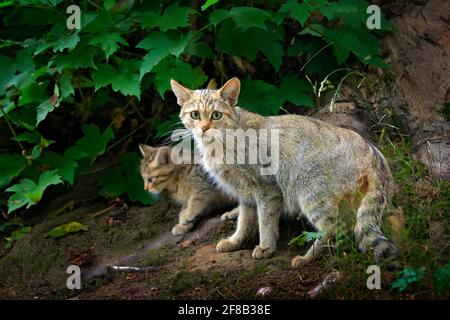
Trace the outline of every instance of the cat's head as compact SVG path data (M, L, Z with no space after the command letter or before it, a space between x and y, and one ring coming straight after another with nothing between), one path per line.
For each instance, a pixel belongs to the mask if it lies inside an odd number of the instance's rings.
M141 161L140 168L140 172L144 182L144 189L155 194L159 194L167 188L171 182L177 166L172 162L171 157L172 150L169 146L158 147L154 147L140 143L139 148L144 158Z
M231 78L224 86L217 90L206 89L192 90L184 87L174 80L171 80L171 86L173 91L177 98L177 102L181 106L180 117L185 127L191 130L194 136L200 137L210 129L215 129L220 130L234 128L236 116L236 106L240 90L240 82L238 78Z

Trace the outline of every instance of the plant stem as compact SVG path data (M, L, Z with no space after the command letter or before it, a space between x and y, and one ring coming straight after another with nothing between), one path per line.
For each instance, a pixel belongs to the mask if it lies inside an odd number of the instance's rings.
M17 135L12 125L11 124L7 114L4 112L3 107L4 106L0 106L0 109L3 116L11 132L19 146L22 151L22 154L25 155L26 151L26 150L23 146L20 141L17 140Z

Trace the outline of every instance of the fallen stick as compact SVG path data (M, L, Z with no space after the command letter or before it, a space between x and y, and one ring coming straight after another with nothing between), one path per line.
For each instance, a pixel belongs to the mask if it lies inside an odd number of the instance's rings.
M155 272L161 270L161 266L156 266L140 267L124 266L108 265L107 268L108 271L122 272L133 273L142 273Z
M137 252L118 258L114 261L110 261L108 265L104 264L95 265L85 272L83 278L86 282L96 277L102 276L107 270L109 265L115 265L130 264L140 259L144 258L149 250L159 248L166 245L175 245L182 240L186 240L191 239L195 241L206 239L208 234L210 234L212 230L221 224L220 217L215 216L199 224L196 230L183 236L173 236L170 230L153 239Z

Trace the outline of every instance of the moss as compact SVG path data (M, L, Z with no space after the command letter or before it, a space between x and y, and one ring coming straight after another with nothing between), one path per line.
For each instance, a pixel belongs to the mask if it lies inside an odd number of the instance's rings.
M164 246L157 249L153 249L148 251L146 258L143 260L142 265L145 266L161 266L167 263L169 259L169 256L170 252L168 248Z
M190 289L192 289L201 284L201 276L200 272L190 272L183 270L178 272L177 272L171 286L170 291L171 293L176 294L182 293Z

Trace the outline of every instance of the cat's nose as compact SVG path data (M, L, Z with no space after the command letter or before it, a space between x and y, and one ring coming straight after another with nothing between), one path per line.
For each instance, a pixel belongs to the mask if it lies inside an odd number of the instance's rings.
M201 123L201 128L203 132L205 132L210 128L210 124L208 123Z

